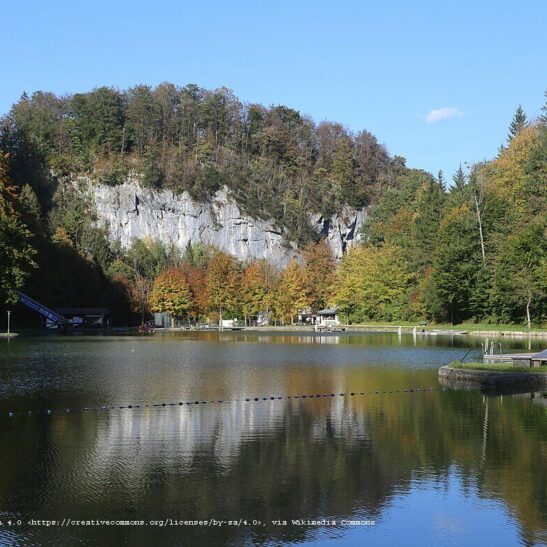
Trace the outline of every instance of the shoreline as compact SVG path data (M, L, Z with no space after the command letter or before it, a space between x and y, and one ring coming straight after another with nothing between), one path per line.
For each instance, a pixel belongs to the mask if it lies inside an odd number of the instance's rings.
M182 327L156 329L152 334L159 334L163 332L283 332L327 334L338 334L352 332L392 333L413 334L416 328L416 336L467 336L484 337L547 338L547 330L540 329L531 331L499 329L477 330L467 330L466 326L436 327L430 327L406 325L384 325L372 324L346 325L342 324L336 327L337 331L316 332L313 327L308 325L260 326L239 326L234 329L226 328L222 331L215 328L197 328L187 329ZM114 327L106 331L102 330L76 331L68 334L79 335L118 335L137 334L138 326L133 327ZM42 329L19 329L17 333L11 333L10 338L17 336L55 336L63 334L56 331L49 331ZM8 338L6 333L0 333L0 338Z

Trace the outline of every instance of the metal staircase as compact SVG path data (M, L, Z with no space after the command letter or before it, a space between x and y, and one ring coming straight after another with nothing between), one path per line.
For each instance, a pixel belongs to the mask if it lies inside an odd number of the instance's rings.
M66 323L65 318L31 298L27 295L19 291L16 291L18 295L21 302L29 308L37 312L50 321L59 325L65 325Z

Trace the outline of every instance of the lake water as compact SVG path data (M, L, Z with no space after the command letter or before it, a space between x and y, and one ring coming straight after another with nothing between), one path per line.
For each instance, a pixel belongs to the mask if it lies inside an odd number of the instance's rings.
M480 339L469 337L426 337L377 333L317 334L229 332L178 333L139 337L43 337L0 341L0 546L8 545L309 545L547 545L547 394L483 395L479 390L441 388L437 376L438 367L455 359L480 355ZM503 339L503 351L527 350L527 341ZM144 525L92 525L92 521L144 521ZM207 527L187 521L208 521ZM540 349L541 343L533 340L532 349ZM211 526L212 519L226 523Z

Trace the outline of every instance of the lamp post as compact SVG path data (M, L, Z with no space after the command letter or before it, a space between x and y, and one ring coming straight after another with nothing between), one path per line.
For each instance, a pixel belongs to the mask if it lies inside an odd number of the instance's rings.
M7 313L7 334L9 338L10 332L10 319L11 311L8 310Z

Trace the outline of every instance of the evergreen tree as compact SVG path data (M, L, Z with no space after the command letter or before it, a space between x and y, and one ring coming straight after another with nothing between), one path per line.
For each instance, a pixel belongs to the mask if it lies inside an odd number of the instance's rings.
M442 192L444 193L446 190L446 180L445 182L444 174L442 170L439 170L437 177L437 181Z
M467 183L467 179L463 170L461 164L460 165L453 177L453 186L455 190L461 191L464 189Z
M509 132L507 140L509 142L523 129L528 126L527 118L525 113L520 104L516 110L512 120L509 127Z

